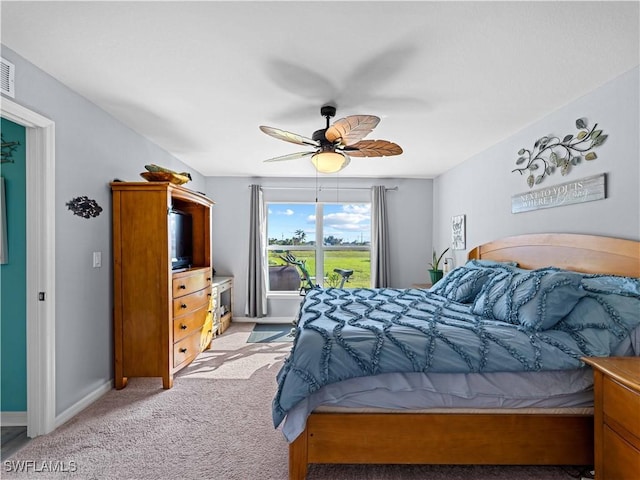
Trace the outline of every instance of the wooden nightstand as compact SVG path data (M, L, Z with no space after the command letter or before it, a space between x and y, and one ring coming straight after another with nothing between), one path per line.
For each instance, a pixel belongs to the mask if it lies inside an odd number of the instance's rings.
M582 358L584 362L592 366L594 370L594 414L595 476L596 480L638 480L640 473L640 357L604 357L602 358Z

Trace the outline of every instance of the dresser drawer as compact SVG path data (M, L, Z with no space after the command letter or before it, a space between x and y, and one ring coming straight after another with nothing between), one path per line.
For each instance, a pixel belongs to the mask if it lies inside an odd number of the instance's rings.
M185 272L174 275L172 282L172 289L174 298L183 296L202 289L210 285L211 279L211 275L209 269L204 269L191 272Z
M173 349L174 353L173 362L174 369L183 363L191 361L200 353L200 333L197 332L175 343Z
M184 338L174 344L173 349L173 364L174 368L179 367L182 363L191 361L203 350L208 346L212 338L212 332L211 323L207 322L204 326L195 333Z
M211 288L205 288L201 290L181 297L173 300L173 316L175 318L196 310L203 306L209 305L211 293Z
M174 318L173 325L173 339L174 343L189 335L201 330L205 322L210 311L209 305L205 305L192 312Z
M603 433L603 455L606 460L603 469L603 475L599 478L615 480L638 480L638 476L640 471L640 452L622 438L614 431L605 425Z
M606 424L609 418L623 426L633 435L640 438L640 395L614 380L607 376L603 380L603 411Z

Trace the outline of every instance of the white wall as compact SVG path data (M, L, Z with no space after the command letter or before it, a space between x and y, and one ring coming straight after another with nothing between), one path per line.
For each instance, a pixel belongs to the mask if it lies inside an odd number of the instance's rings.
M475 246L500 237L526 233L559 232L604 235L640 240L640 158L639 135L640 128L639 69L635 68L585 96L535 122L515 135L478 154L434 180L434 240L439 245L449 244L451 234L451 216L466 213L466 251L455 251L456 264L463 262L468 251ZM573 168L567 176L554 173L533 189L546 187L600 173L607 173L607 198L603 200L520 213L511 214L511 196L529 190L524 176L512 172L519 148L532 148L536 139L549 134L560 136L577 133L574 120L585 117L590 127L595 123L609 136L604 144L594 149L599 158L590 162L584 161Z
M109 182L115 178L130 181L144 181L139 175L147 163L157 163L180 171L190 170L194 178L191 189L202 190L204 185L203 177L87 100L71 90L3 45L2 56L15 65L15 102L54 121L56 134L55 171L55 196L56 325L56 402L55 411L58 415L113 379L111 220L111 195ZM96 201L104 209L98 217L87 219L74 215L65 205L72 198L85 195ZM102 268L92 268L92 254L95 250L102 252Z
M333 176L320 176L318 186L328 188L319 192L318 201L370 201L369 186L384 185L389 188L398 187L397 191L387 191L387 205L390 223L389 227L392 287L408 287L414 283L425 283L428 277L427 269L430 259L432 232L432 179L372 179L340 178ZM245 311L249 244L249 217L250 183L263 185L265 201L316 201L315 178L260 178L238 177L208 177L206 185L206 194L216 202L213 215L214 263L217 275L234 275L235 293L234 306L235 316L243 316ZM293 298L288 300L269 300L269 317L294 317L301 299ZM293 187L310 187L306 190L273 189L273 187ZM349 190L352 186L359 190Z

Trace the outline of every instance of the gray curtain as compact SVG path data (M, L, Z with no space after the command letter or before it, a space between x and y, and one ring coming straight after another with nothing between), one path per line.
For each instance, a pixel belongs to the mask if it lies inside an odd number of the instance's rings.
M266 282L265 267L266 252L264 230L265 223L264 206L261 185L251 185L250 216L249 253L248 278L247 285L247 302L245 310L246 317L264 317L267 313Z
M386 203L386 187L382 186L373 186L371 189L372 200L371 211L372 231L371 252L371 282L373 288L386 287L390 287L390 277L388 233L388 225Z

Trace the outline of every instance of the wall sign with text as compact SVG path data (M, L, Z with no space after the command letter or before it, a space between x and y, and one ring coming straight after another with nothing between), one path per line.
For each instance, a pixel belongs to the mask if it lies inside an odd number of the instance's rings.
M512 196L512 213L519 213L528 211L599 200L606 198L606 174L599 174L573 181L564 183L549 187L520 193Z

